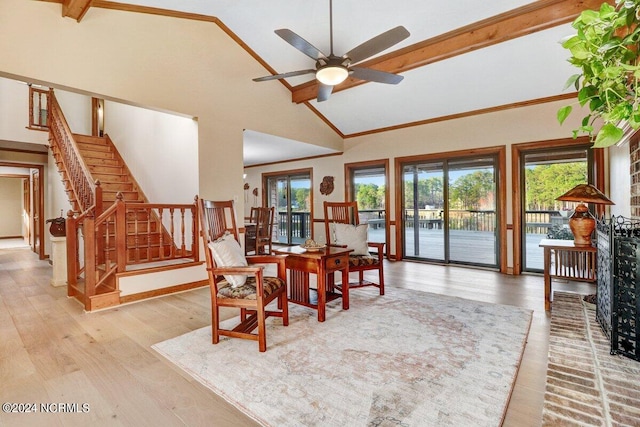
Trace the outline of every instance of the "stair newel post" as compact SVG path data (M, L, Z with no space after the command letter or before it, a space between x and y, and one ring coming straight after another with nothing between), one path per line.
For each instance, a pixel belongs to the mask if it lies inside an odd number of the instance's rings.
M85 311L91 311L91 302L90 298L96 294L97 272L96 235L94 211L89 211L86 216L83 222L84 235L85 257Z
M76 295L77 280L79 265L78 240L77 221L72 210L68 210L67 217L65 226L66 232L67 268L67 295L70 297Z
M116 218L115 223L116 245L116 253L117 271L122 272L126 271L127 258L126 237L127 239L126 205L120 192L116 197Z
M194 261L199 261L199 246L200 248L199 239L199 226L197 210L198 198L197 194L194 198L194 203L191 207L192 225L192 252Z
M100 180L96 180L95 183L95 216L96 218L100 216L103 212L104 211L103 204L103 189L102 189Z

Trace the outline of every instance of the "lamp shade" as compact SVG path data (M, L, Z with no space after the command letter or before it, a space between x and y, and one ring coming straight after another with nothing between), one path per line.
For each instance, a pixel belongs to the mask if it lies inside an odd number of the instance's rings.
M579 184L556 199L560 201L566 201L590 203L613 205L614 203L595 187L590 184Z
M585 203L590 203L610 205L615 204L595 187L589 184L580 184L565 193L556 199L560 201L579 202L579 203L569 221L569 226L574 236L574 244L577 246L591 246L591 236L595 228L596 222Z

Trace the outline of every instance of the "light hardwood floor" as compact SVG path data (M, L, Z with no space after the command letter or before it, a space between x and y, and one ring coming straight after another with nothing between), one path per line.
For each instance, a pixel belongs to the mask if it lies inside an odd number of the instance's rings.
M54 288L49 283L53 269L28 249L0 249L0 402L88 404L89 413L0 413L0 426L84 426L88 425L159 426L252 426L254 422L222 399L174 367L149 347L153 344L210 324L210 308L208 288L200 289L132 304L101 312L84 314L79 303L67 298L65 288ZM385 267L386 284L487 302L520 306L534 310L530 333L504 426L540 426L547 362L549 315L544 312L543 277L533 275L509 276L490 271L459 267L448 267L406 262L390 262ZM592 285L577 283L554 283L554 288L585 293L593 291Z

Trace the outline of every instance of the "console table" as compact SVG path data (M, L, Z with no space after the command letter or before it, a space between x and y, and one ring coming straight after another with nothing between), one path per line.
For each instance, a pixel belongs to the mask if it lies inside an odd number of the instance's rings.
M552 278L562 278L575 281L596 282L596 257L597 250L595 246L576 246L573 240L543 239L538 246L544 248L544 259L545 311L551 310L551 300Z
M318 309L318 322L325 322L326 313L326 303L342 296L342 306L345 311L349 308L348 278L349 254L353 250L344 248L330 247L317 251L308 251L298 246L274 249L275 254L287 255L286 260L286 267L290 271L289 280L289 301L298 304ZM342 280L341 293L334 292L333 275L336 271L342 271ZM309 288L309 273L317 274L317 290Z

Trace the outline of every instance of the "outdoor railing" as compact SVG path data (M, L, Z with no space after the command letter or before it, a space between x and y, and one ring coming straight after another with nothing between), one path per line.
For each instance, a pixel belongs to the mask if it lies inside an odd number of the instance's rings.
M311 231L310 212L306 211L299 211L295 212L291 212L291 238L304 239L310 237ZM278 220L277 226L278 236L288 236L288 229L287 212L277 212Z
M496 223L496 210L449 210L449 230L475 231L495 231ZM566 224L568 219L556 210L534 210L526 211L525 224L525 233L530 234L547 234L551 226L558 224ZM440 209L420 209L416 218L413 209L405 209L405 227L412 228L416 223L420 228L429 229L442 229L444 212ZM306 211L291 212L292 238L306 239L310 234L310 213ZM380 209L359 210L359 219L361 223L369 223L372 229L384 228L386 220L384 210ZM278 236L287 236L288 225L286 212L278 212L278 219L277 223Z

